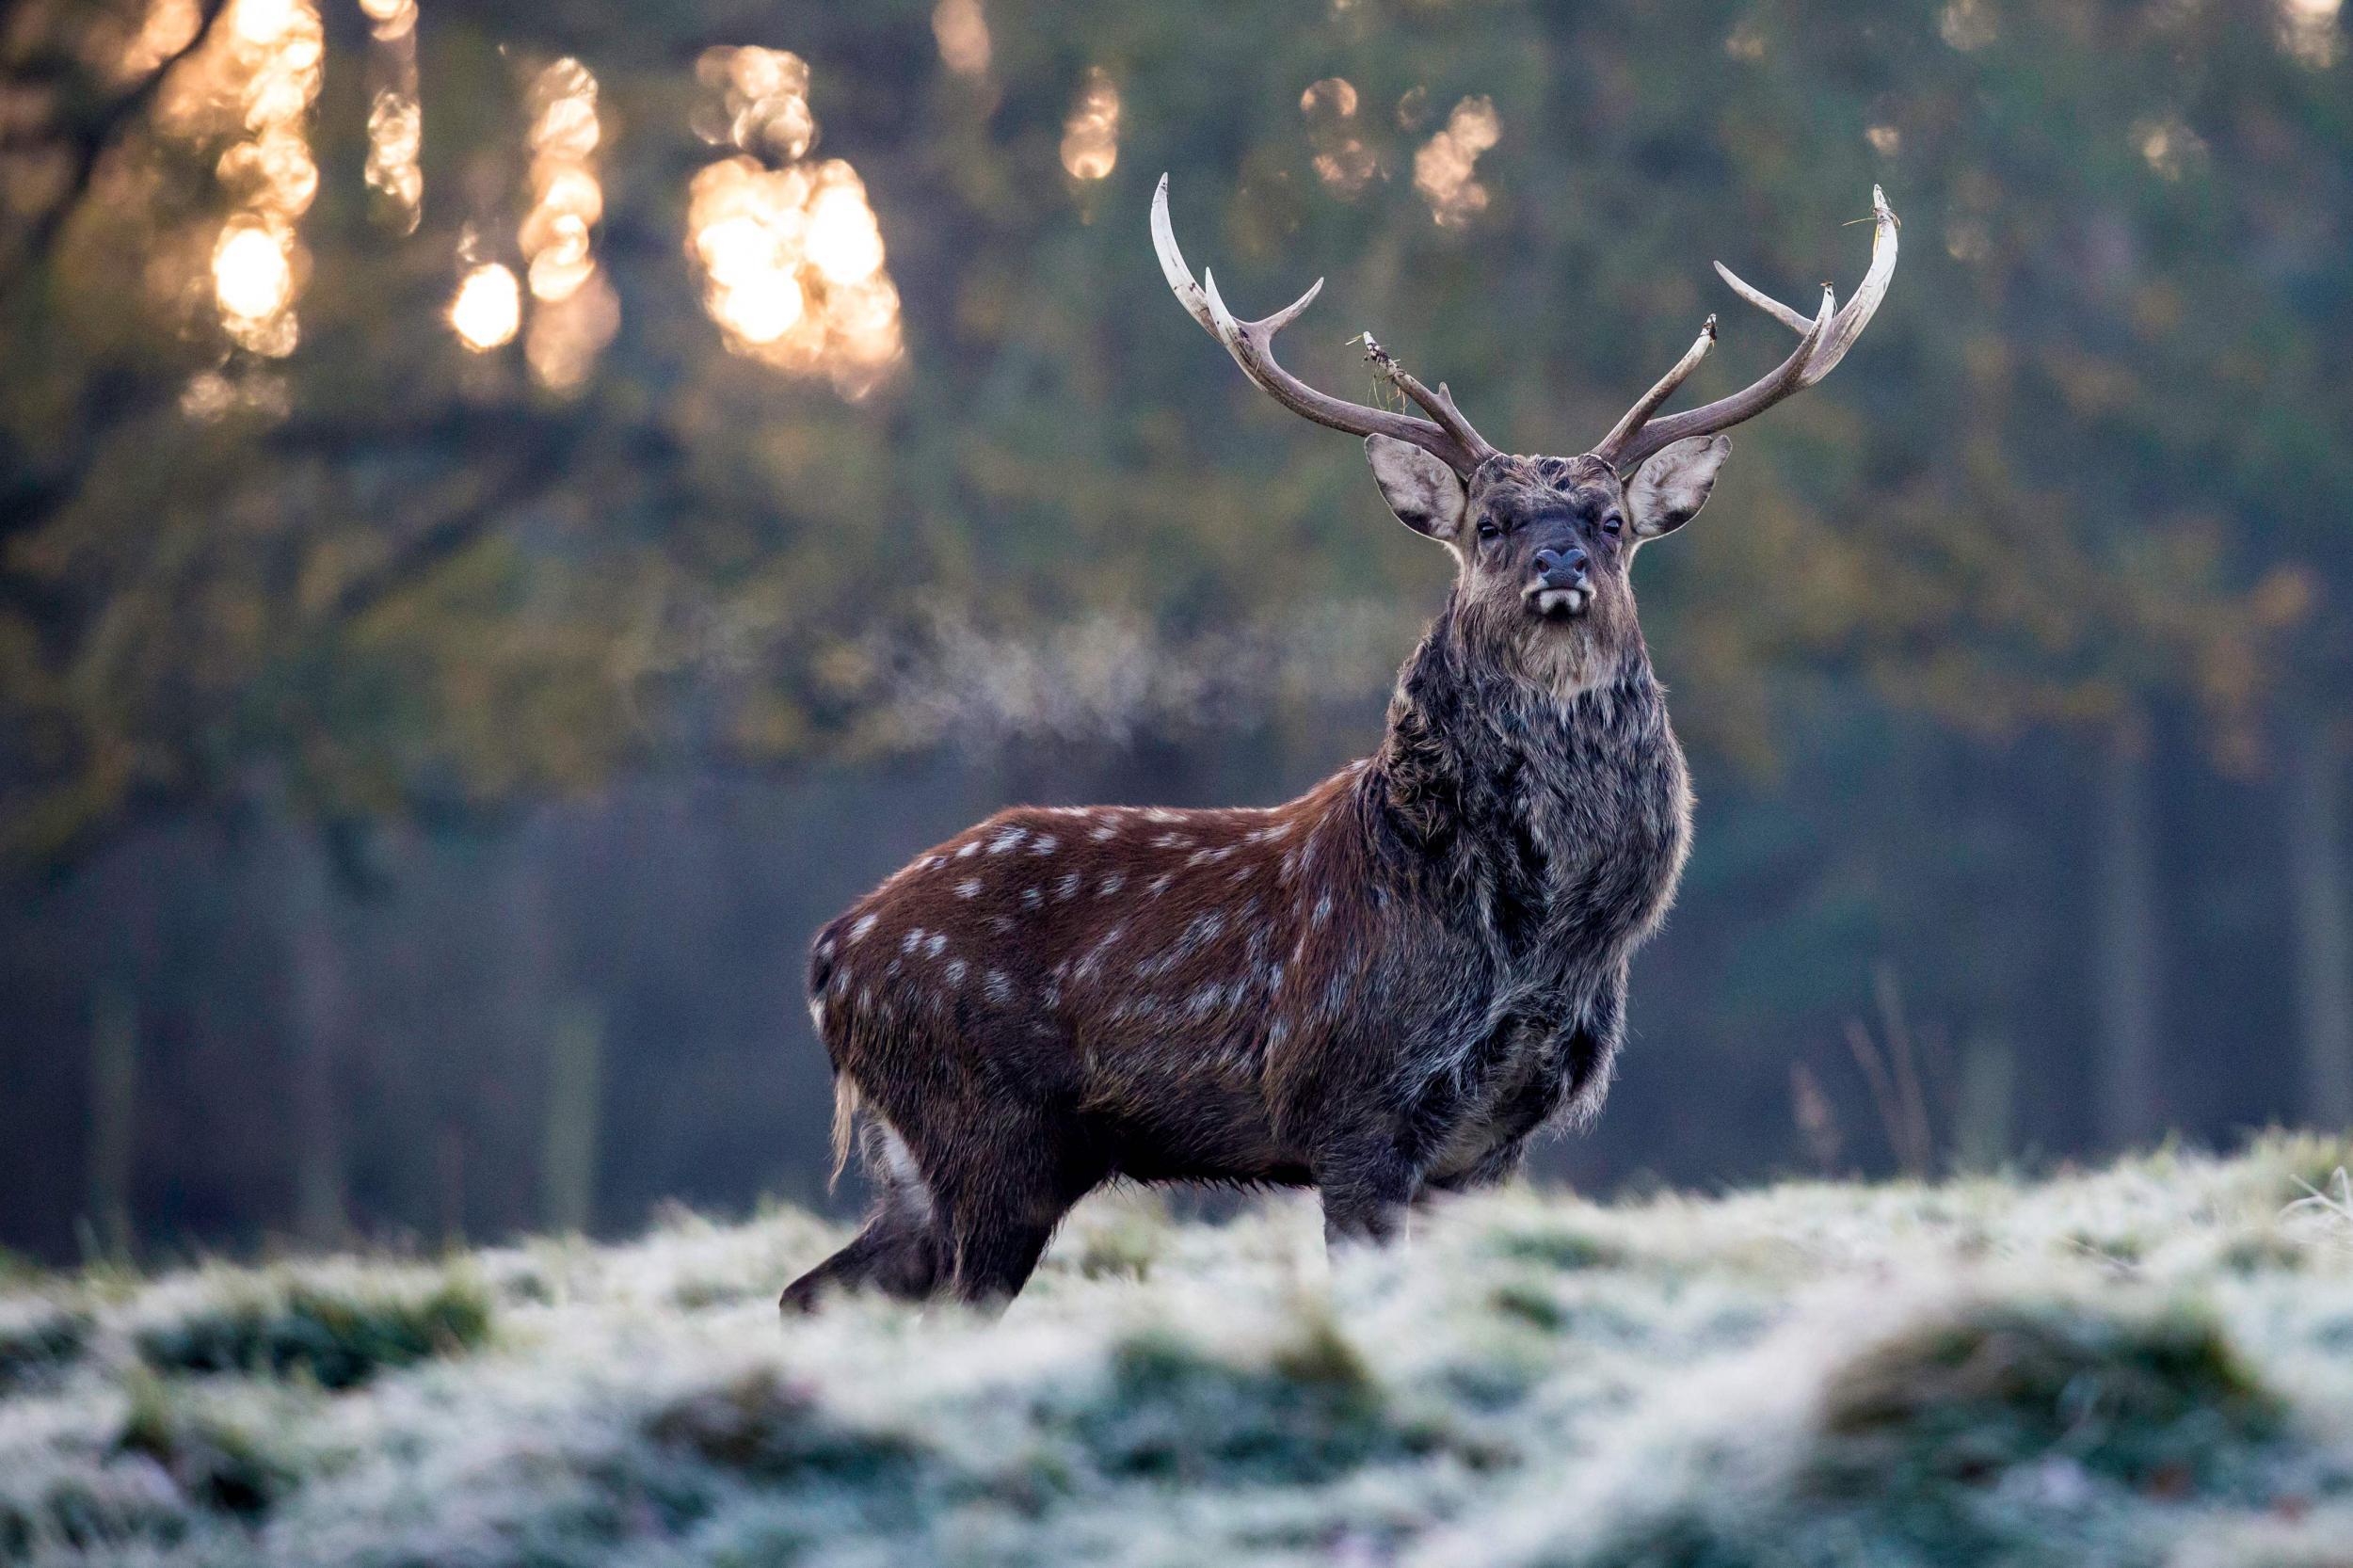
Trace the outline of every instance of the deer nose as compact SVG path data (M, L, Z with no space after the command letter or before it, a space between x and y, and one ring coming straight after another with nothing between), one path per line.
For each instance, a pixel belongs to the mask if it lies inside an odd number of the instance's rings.
M1546 548L1538 551L1534 558L1534 567L1546 588L1573 588L1586 586L1589 556L1583 548L1572 546L1564 549Z

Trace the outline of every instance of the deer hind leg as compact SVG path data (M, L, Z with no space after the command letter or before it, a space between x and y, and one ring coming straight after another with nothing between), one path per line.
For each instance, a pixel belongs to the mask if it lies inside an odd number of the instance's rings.
M1035 1268L1055 1228L1072 1207L1108 1174L1108 1166L1090 1151L1076 1126L1025 1108L999 1107L972 1125L985 1135L962 1141L954 1163L937 1166L934 1188L943 1211L951 1247L949 1288L958 1299L979 1305L1001 1305L1020 1291Z
M878 1196L859 1236L789 1286L778 1302L782 1310L813 1311L828 1293L871 1287L901 1299L920 1300L936 1294L947 1276L952 1255L928 1187L903 1139L887 1124L875 1119L866 1128L864 1163Z

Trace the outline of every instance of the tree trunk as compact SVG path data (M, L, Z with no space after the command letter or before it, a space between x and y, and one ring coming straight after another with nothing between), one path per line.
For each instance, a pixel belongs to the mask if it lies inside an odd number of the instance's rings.
M585 1233L593 1224L602 1085L605 1024L601 1007L584 999L573 998L557 1007L548 1032L550 1044L548 1092L542 1150L542 1188L546 1228L557 1234Z
M344 1147L339 1084L347 994L341 944L334 921L335 894L326 847L314 832L286 817L277 826L281 849L275 869L284 968L283 1020L291 1059L296 1238L309 1245L327 1248L343 1242L347 1228Z
M91 1019L89 1121L86 1210L89 1232L87 1243L105 1256L120 1260L131 1256L130 1191L134 1173L138 1049L138 1015L134 994L125 986L111 984L102 987L93 1000Z
M2145 726L2136 722L2121 725L2108 741L2102 757L2096 833L2097 872L2093 964L2099 1039L2095 1124L2099 1144L2111 1151L2153 1140L2163 1128L2159 1089L2160 978L2153 841L2152 776Z
M2302 1115L2314 1125L2340 1129L2353 1125L2353 909L2348 909L2338 753L2329 735L2307 731L2290 737L2285 823L2295 924L2296 972L2303 1079Z

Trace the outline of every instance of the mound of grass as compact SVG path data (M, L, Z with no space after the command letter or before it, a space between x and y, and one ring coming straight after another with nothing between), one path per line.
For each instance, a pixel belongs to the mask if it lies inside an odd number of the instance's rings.
M171 1479L181 1496L204 1508L251 1522L299 1484L295 1466L273 1455L261 1432L216 1410L183 1400L154 1380L142 1380L136 1387L114 1451L151 1459Z
M84 1353L91 1325L88 1313L36 1297L16 1303L0 1302L0 1396L51 1379Z
M2070 1304L1977 1303L1915 1325L1865 1350L1837 1371L1826 1386L1814 1482L1829 1494L1931 1496L1955 1486L1985 1486L2014 1466L2057 1459L2125 1486L2182 1496L2224 1483L2243 1455L2278 1436L2284 1412L2280 1400L2258 1384L2210 1317L2176 1307L2119 1314Z
M812 1389L772 1368L760 1368L661 1405L645 1422L646 1434L660 1447L684 1451L711 1464L767 1482L826 1481L860 1488L904 1485L924 1451L903 1434L865 1431L842 1423L821 1404Z
M1198 1484L1292 1484L1322 1482L1367 1464L1428 1451L1438 1440L1429 1429L1400 1419L1391 1400L1359 1353L1328 1320L1318 1317L1259 1364L1236 1363L1175 1336L1151 1332L1116 1344L1100 1399L1080 1410L1073 1425L1095 1466L1104 1475Z
M393 1288L341 1288L297 1280L276 1289L251 1289L137 1329L133 1339L141 1361L158 1372L302 1375L333 1391L359 1387L381 1371L479 1346L488 1337L493 1320L488 1295L477 1283L452 1275L421 1289Z

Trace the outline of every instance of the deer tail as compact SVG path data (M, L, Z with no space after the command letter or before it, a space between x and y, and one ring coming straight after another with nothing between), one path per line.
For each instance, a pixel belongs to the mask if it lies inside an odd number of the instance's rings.
M846 1165L854 1142L856 1119L862 1105L862 1096L854 1080L845 1073L837 1072L834 1079L834 1106L831 1131L831 1165L827 1179L827 1192L834 1190Z

